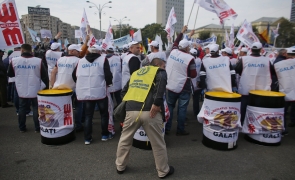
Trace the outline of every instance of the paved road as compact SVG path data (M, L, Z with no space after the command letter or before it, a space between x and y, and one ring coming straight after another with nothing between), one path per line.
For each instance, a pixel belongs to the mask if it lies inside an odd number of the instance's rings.
M34 133L32 116L27 118L27 125L28 131L25 133L18 132L17 117L13 107L8 109L0 109L0 180L13 179L11 180L20 179L39 180L47 179L106 179L110 180L123 179L129 180L146 179L158 179L155 167L153 156L151 151L149 151L132 148L128 168L123 175L117 175L115 168L115 158L117 145L119 138L119 133L112 140L105 142L100 141L100 115L95 111L93 134L94 142L88 146L84 145L83 137L83 133L76 134L76 140L68 144L60 146L48 146L41 143L40 134ZM188 113L189 123L186 129L192 133L188 136L180 137L175 135L176 123L174 119L173 124L173 129L170 135L165 137L168 151L169 164L175 166L175 174L168 179L207 180L224 180L233 179L258 180L295 180L295 128L289 128L289 135L284 137L282 141L282 145L277 147L268 147L252 144L244 140L243 135L239 134L238 149L231 151L218 151L206 147L201 143L202 137L202 125L197 122L192 114L191 104ZM116 127L118 133L119 127L117 122Z

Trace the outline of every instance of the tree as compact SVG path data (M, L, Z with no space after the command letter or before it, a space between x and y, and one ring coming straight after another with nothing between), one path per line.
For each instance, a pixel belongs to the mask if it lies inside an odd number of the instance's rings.
M162 24L152 23L154 24L149 24L145 26L145 27L141 29L143 41L143 43L146 49L148 49L146 39L149 38L152 40L154 40L156 35L161 35L162 40L163 42L163 47L165 42L166 44L167 42L167 34L165 30L164 29L166 28L161 25Z
M123 25L121 29L121 36L125 36L129 34L130 34L130 30L132 30L133 29L135 33L138 29L137 28L133 28L132 26ZM120 29L116 30L118 31L115 31L114 35L114 39L116 39L120 37Z
M198 39L203 40L210 38L210 33L211 35L210 31L202 31L204 32L200 32L199 35Z
M295 45L295 24L284 18L280 23L279 32L278 31L279 36L277 38L276 43L276 47L290 47Z

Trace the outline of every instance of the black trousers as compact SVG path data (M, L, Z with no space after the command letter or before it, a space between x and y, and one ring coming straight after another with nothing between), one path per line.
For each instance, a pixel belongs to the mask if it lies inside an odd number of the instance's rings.
M6 105L7 103L7 77L0 77L0 99L1 105L2 107Z

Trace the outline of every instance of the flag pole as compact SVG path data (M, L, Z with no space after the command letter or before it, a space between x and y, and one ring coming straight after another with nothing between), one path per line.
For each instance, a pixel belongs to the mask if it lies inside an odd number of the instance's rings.
M236 46L236 45L239 41L240 40L236 41L236 43L235 42L234 47ZM234 39L236 40L236 38Z
M197 12L194 25L194 29L195 29L197 18L198 17L199 5L197 11Z
M274 48L276 44L276 41L277 37L275 37L274 44Z
M187 25L188 25L192 12L195 2L193 2L193 6L192 6L190 14L188 20Z

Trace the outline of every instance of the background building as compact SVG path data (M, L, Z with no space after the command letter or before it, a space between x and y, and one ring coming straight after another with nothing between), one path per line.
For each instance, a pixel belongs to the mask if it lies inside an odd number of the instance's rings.
M295 0L292 0L291 10L290 21L295 23Z
M40 30L45 29L50 30L53 38L58 32L62 32L62 34L60 38L63 44L65 39L67 39L69 43L77 43L78 41L75 37L75 30L77 30L81 28L78 26L71 26L70 24L63 22L58 18L50 15L50 9L48 8L42 8L38 7L34 8L32 7L28 7L29 14L23 15L22 16L20 20L25 40L26 43L30 44L34 44L29 33L27 28L29 28L37 32L37 36L41 38ZM91 29L95 37L98 39L100 38L100 31L96 29L92 28ZM105 36L105 32L102 32L103 37Z
M168 17L172 7L174 7L174 9L176 14L177 22L174 26L175 26L175 31L179 33L180 31L181 33L182 28L184 25L184 0L157 0L157 18L156 22L159 24L162 24L165 28L167 21Z

